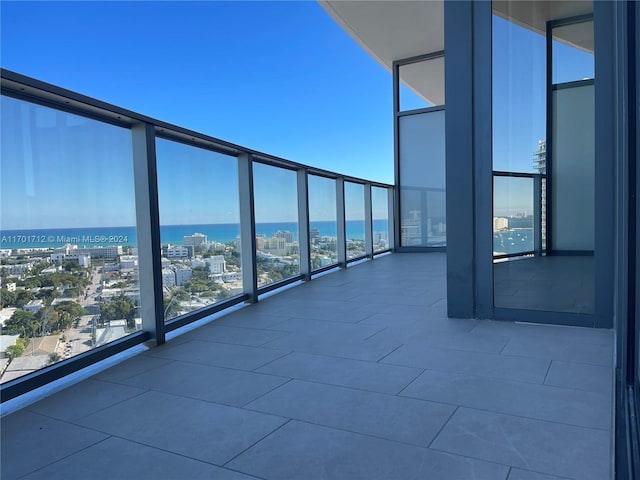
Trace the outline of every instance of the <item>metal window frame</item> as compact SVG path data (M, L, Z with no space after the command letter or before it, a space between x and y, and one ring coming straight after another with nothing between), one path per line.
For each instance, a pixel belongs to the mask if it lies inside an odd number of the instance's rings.
M394 176L395 180L393 216L394 220L393 233L393 250L400 253L421 252L437 252L446 251L446 247L414 246L403 246L401 240L401 196L402 186L400 180L400 120L402 117L441 111L445 111L445 105L439 105L430 107L400 111L400 67L403 66L413 64L445 57L445 50L440 50L429 53L397 60L392 62L393 125L394 131Z
M309 239L309 246L310 278L308 279L313 279L316 274L320 273L339 267L339 262L337 258L337 244L336 247L336 262L319 268L313 269L311 261L311 253L310 238ZM311 221L310 212L308 208L309 203L308 192L309 176L314 176L322 178L333 181L334 190L337 192L337 184L336 179L339 177L333 176L329 176L312 172L307 169L307 208L308 214L309 232L310 230L310 223ZM336 233L337 231L337 226L338 222L336 218L335 222L336 224ZM333 198L336 198L335 193ZM337 238L337 232L336 235Z

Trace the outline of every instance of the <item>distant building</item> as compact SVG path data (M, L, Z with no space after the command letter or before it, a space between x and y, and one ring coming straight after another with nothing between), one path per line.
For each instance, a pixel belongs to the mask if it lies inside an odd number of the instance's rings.
M162 283L163 287L171 287L176 285L176 279L175 272L170 268L162 268Z
M190 246L195 247L202 246L208 244L208 236L197 232L191 235L187 235L183 237L183 246Z
M56 250L57 253L64 253L67 255L88 255L97 258L108 258L113 259L123 254L123 250L122 246L108 246L86 247L79 248L76 246L67 245Z
M401 229L401 244L404 246L409 246L422 245L423 241L422 234L422 225L421 212L418 210L412 210L406 213L408 214L400 221ZM427 227L429 227L429 218L427 222Z
M493 220L493 230L496 231L504 230L508 229L508 218L502 217L494 217Z
M16 291L16 283L10 282L11 283L7 283L4 285L6 289L10 292L12 292Z
M193 257L193 246L182 246L168 245L164 250L164 254L167 258L171 259L178 258L189 258Z
M310 242L314 244L320 241L320 234L319 230L315 228L311 228L309 234L310 232Z
M0 258L8 258L11 256L12 250L10 249L0 249Z
M13 314L18 310L16 307L8 307L0 309L0 326L4 326L5 322L10 319Z
M274 237L278 238L282 238L288 243L292 243L294 239L294 236L293 232L289 231L277 231L274 235Z
M192 278L192 269L190 268L182 268L178 267L176 268L175 269L175 279L176 285L180 286L184 285L184 283Z
M541 174L546 174L546 141L541 139L538 143L538 150L534 152L533 157L533 167Z
M55 273L62 270L62 268L63 267L54 265L55 266L48 267L42 270L41 273L42 274L50 274Z
M120 258L120 269L133 269L138 267L138 256L134 255L121 255Z
M28 302L23 308L26 312L27 311L34 313L38 312L39 310L43 308L44 304L43 305L43 300L39 299L35 299Z
M6 352L7 348L15 344L19 337L19 335L0 335L0 358L6 358Z
M226 272L226 263L223 255L216 255L211 257L204 259L204 261L209 267L209 272L212 274L218 274Z

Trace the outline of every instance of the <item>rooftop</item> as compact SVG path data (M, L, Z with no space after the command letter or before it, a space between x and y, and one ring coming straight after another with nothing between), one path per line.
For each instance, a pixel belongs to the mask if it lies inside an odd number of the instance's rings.
M326 275L243 308L175 338L2 419L1 478L129 478L402 479L406 478L455 479L607 479L610 471L612 400L612 334L609 330L446 318L445 254L425 254L392 254Z

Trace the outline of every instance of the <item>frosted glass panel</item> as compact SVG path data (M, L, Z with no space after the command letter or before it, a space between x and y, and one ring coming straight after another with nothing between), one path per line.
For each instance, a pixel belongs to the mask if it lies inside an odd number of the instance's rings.
M553 129L552 184L552 246L553 250L590 251L594 250L594 192L595 144L593 135L585 135L586 132L594 132L595 125L594 108L594 85L586 85L570 88L564 88L554 91Z
M399 126L399 151L401 226L401 246L446 246L445 183L445 142L444 111L431 112L400 117Z

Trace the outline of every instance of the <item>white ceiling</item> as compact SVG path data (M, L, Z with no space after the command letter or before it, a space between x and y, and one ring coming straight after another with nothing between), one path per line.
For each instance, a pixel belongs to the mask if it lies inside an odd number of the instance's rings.
M444 0L424 0L418 1L396 0L318 0L320 4L337 23L346 31L373 57L390 72L393 61L444 50ZM504 0L493 0L494 13L515 23L543 34L546 21L585 14L593 11L592 0L535 1L523 0L512 1ZM422 64L415 64L410 68L402 66L401 77L404 84L435 106L444 102L444 61L431 60ZM556 30L558 40L588 51L593 51L593 34L588 25L582 24Z

